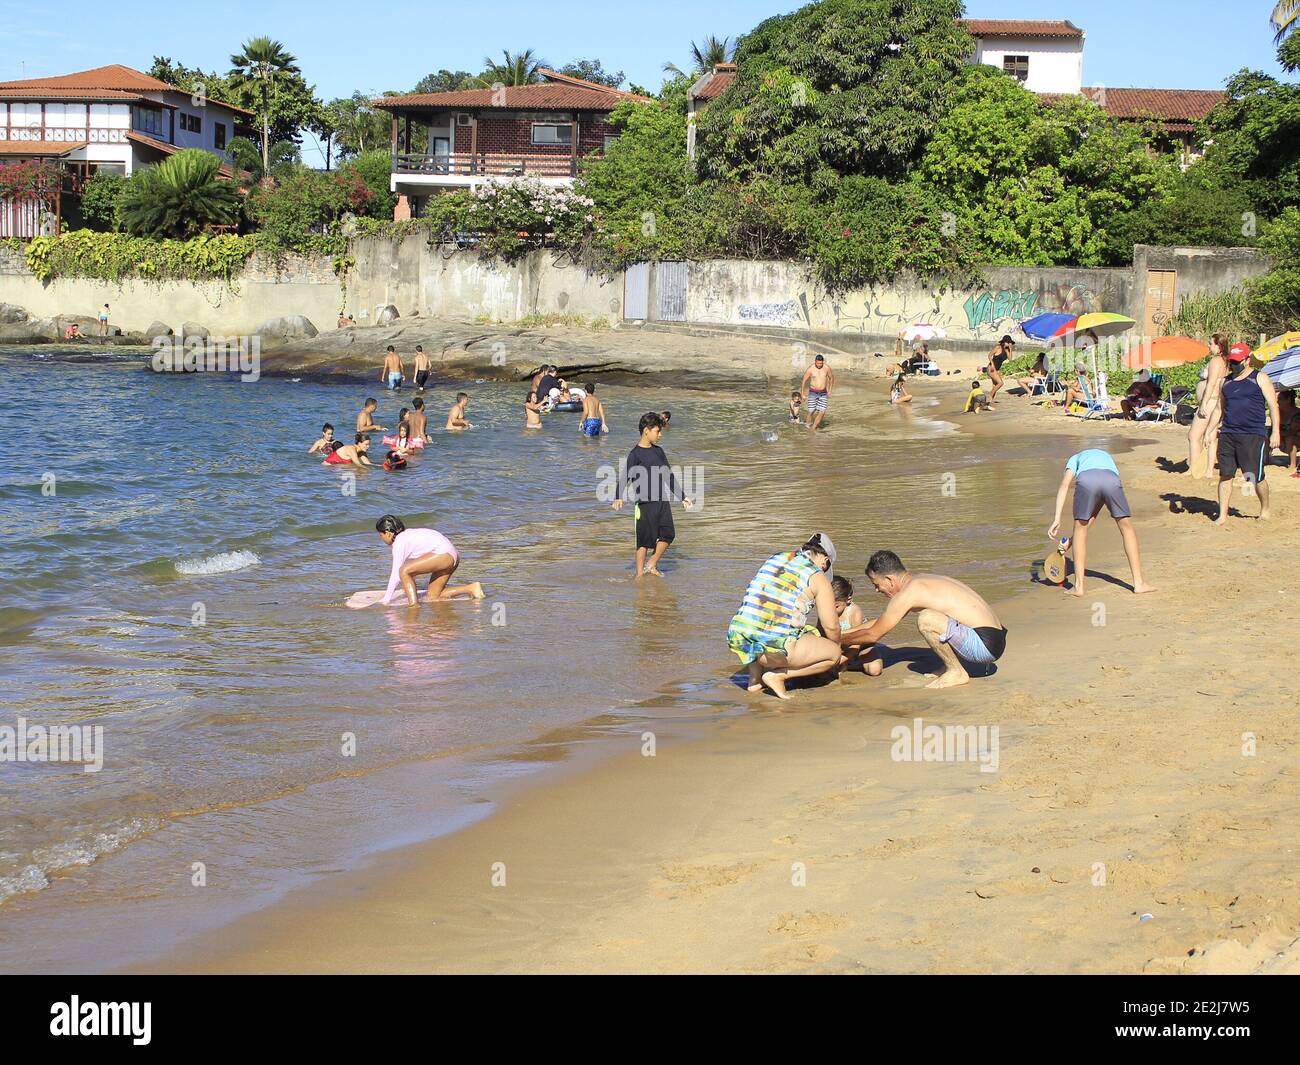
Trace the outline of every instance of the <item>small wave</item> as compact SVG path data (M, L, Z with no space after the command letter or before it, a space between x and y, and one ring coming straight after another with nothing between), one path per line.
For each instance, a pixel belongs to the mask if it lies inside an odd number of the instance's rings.
M43 848L38 848L31 853L32 862L11 875L0 876L0 904L17 895L43 890L49 884L49 875L72 867L90 865L102 856L116 852L135 840L157 831L163 823L158 819L150 817L133 817L125 822L94 833L87 839L62 842Z
M260 557L251 551L243 550L216 554L205 558L197 558L178 561L174 565L176 572L186 576L202 576L233 572L261 564Z

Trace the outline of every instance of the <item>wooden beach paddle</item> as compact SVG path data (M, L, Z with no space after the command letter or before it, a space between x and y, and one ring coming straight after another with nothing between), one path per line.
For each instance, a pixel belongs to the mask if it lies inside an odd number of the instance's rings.
M1058 543L1056 550L1046 557L1043 568L1043 575L1045 580L1056 585L1062 585L1066 579L1067 573L1066 553L1071 543L1068 538L1062 538Z
M359 591L350 596L345 602L348 607L354 609L361 609L378 604L384 596L385 591Z
M1209 470L1209 463L1210 457L1207 449L1202 449L1191 462L1190 471L1193 478L1199 479L1203 479L1207 477Z

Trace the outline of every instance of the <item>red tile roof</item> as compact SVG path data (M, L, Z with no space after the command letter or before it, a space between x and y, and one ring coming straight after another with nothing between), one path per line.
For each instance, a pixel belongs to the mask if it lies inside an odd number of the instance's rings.
M1083 31L1067 20L1012 20L990 19L967 19L962 21L966 29L976 37L1037 37L1082 39Z
M730 71L725 70L715 72L700 89L692 94L695 99L702 100L712 100L721 95L734 82L736 75L734 68Z
M1128 119L1153 118L1166 122L1190 125L1207 117L1214 107L1227 98L1227 94L1219 90L1203 90L1088 87L1082 90L1087 97L1103 104L1104 110L1115 117Z
M0 82L0 98L21 99L58 99L135 101L141 99L139 94L165 92L188 94L187 91L121 64L112 64L60 76ZM223 101L211 100L212 103L237 113L252 116L253 112Z
M516 87L506 87L500 91L490 88L458 90L444 92L382 97L371 102L377 109L394 110L405 108L483 108L498 107L521 110L565 110L610 111L622 100L647 101L651 98L575 78L543 68L540 71L546 82Z

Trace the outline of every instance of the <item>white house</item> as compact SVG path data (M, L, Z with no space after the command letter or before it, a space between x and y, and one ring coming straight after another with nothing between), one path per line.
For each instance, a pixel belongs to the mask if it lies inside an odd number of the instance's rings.
M978 41L972 61L999 68L1021 81L1029 91L1042 94L1079 94L1083 86L1084 31L1067 21L966 19L963 25Z
M125 175L185 148L201 148L226 159L226 147L235 134L254 119L252 113L231 105L197 97L131 68L116 64L56 77L0 82L0 163L40 158L60 161L75 187L96 171L110 171Z

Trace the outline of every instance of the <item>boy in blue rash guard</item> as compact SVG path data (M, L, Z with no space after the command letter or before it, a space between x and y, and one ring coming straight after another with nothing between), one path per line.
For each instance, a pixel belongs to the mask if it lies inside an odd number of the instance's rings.
M1060 533L1062 516L1071 481L1075 481L1073 513L1074 521L1073 549L1074 569L1074 586L1068 593L1082 597L1085 577L1088 532L1104 505L1119 528L1133 577L1133 591L1138 594L1154 591L1143 579L1137 534L1131 519L1131 510L1125 495L1117 466L1109 453L1100 449L1086 449L1069 458L1058 492L1054 520L1048 531L1049 538L1056 539Z
M614 510L620 510L626 497L634 503L636 543L635 566L638 579L645 573L663 576L656 566L675 537L675 532L670 503L674 495L681 499L686 510L693 507L693 501L686 498L659 443L663 428L661 415L651 412L643 415L639 422L640 441L630 451L619 473L619 494L611 505Z

